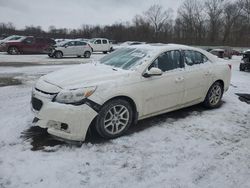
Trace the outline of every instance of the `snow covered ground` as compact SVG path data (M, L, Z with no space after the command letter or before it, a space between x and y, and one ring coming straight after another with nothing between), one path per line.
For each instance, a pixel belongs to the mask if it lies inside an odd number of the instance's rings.
M0 77L13 77L22 81L22 85L0 87L0 187L13 188L45 187L50 188L75 187L164 187L199 188L203 187L238 188L250 187L250 105L240 101L235 93L250 93L250 72L238 72L239 58L231 60L233 66L231 87L223 98L223 105L217 110L207 110L199 105L145 120L130 128L128 135L109 141L105 141L86 143L79 147L68 144L61 144L42 147L35 152L33 146L34 138L26 139L20 134L31 127L33 116L30 110L30 99L31 87L38 77L49 72L73 65L53 65L14 67L0 66ZM43 146L43 140L38 141Z
M45 54L33 55L10 55L4 52L0 52L0 66L4 64L5 66L8 62L8 65L11 65L20 66L32 64L32 65L39 64L69 64L84 63L88 62L92 60L96 60L103 56L103 54L101 53L96 53L92 54L90 59L81 57L82 58L72 57L65 57L61 59L51 58L47 57L49 56Z

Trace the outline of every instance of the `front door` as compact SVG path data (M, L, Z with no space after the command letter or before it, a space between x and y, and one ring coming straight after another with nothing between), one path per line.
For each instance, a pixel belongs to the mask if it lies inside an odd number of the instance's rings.
M144 116L156 114L170 109L178 106L182 100L183 95L184 91L184 79L183 74L184 70L180 51L174 50L176 51L168 51L162 54L150 65L148 69L153 68L151 67L156 67L162 70L163 74L160 76L152 76L148 78L143 78L144 80L142 87L147 88L147 90L143 91L144 103L143 114Z

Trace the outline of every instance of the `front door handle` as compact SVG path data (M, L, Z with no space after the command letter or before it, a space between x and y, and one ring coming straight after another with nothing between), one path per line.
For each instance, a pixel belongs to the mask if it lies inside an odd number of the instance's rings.
M211 75L211 71L206 71L205 74L205 76L207 76Z

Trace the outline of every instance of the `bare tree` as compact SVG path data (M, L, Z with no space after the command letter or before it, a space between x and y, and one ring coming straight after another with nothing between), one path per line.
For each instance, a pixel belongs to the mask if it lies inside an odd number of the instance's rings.
M221 27L222 21L222 16L224 4L224 0L206 0L205 3L205 10L207 14L208 18L209 31L209 35L210 43L213 44L214 44L219 41L219 32Z
M144 12L144 16L146 20L154 29L156 40L159 32L163 30L164 25L171 21L172 14L172 10L171 9L165 10L162 8L164 7L158 4L154 4L156 5L152 5L148 10Z
M225 44L228 39L230 34L231 34L232 30L233 27L236 22L241 15L242 9L243 8L240 3L241 2L227 2L225 5L223 13L223 31L223 36L222 43Z
M181 26L182 30L182 34L185 38L187 40L183 42L194 44L193 43L199 42L200 43L205 36L205 29L204 25L205 21L204 17L204 7L202 3L198 0L185 0L178 10L178 22L176 22L177 25L177 23Z

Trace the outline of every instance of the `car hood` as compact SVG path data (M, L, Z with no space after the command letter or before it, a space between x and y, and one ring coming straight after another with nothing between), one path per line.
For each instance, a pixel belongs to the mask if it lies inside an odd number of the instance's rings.
M101 84L109 82L109 83L113 83L118 80L121 80L127 77L128 77L131 72L131 71L124 70L120 69L115 69L110 66L105 65L98 63L86 63L88 64L84 64L73 66L72 68L68 68L57 71L44 76L41 79L46 82L56 86L62 89L74 89L82 87L95 86L97 86Z

